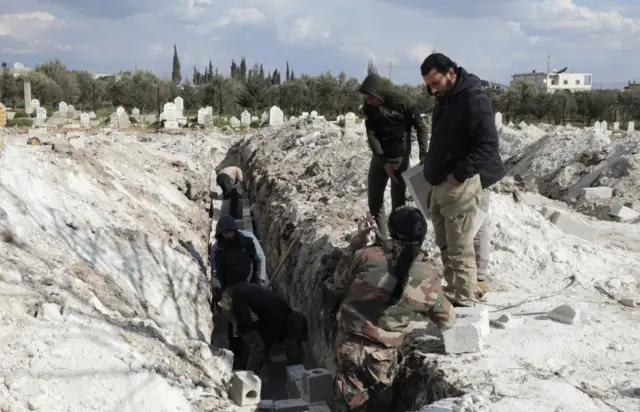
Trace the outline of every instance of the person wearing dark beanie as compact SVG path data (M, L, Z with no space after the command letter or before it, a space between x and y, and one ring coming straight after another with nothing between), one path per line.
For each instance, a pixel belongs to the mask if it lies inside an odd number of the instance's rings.
M411 322L426 315L443 330L453 327L457 321L452 304L446 298L441 286L441 281L434 267L424 261L421 246L427 234L427 221L421 211L415 207L403 206L393 211L388 218L388 227L390 238L385 248L376 244L366 247L369 233L376 230L375 220L370 216L358 224L358 230L345 254L349 259L348 264L339 265L333 276L325 281L325 285L341 302L337 315L338 330L336 340L338 370L334 379L334 395L333 406L338 410L391 410L394 401L393 382L402 365L402 356L399 350Z

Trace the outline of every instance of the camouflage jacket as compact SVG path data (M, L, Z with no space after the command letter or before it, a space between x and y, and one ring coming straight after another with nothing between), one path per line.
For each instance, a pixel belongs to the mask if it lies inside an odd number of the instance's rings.
M416 260L410 270L407 286L400 302L394 306L390 306L387 302L397 282L395 277L390 274L391 266L382 247L368 247L358 251L352 259L349 266L337 273L334 282L337 289L346 289L346 296L342 302L337 316L339 329L343 332L355 334L372 340L388 347L396 347L402 344L406 330L410 322L427 316L443 330L455 326L456 317L453 307L446 298L441 287L441 282L435 270L429 265L421 261L420 255Z

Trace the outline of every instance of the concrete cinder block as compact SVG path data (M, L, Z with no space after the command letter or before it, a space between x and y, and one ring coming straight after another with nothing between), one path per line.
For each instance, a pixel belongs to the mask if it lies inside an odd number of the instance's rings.
M430 214L427 205L427 201L426 196L429 185L423 175L423 165L419 164L405 171L402 176L411 195L418 208L419 208L427 218ZM476 213L475 224L475 234L479 230L487 216L482 210L478 209Z
M640 213L619 203L616 203L612 205L608 214L613 217L620 222L625 222L633 220L640 217Z
M456 308L456 326L450 329L443 331L443 335L446 352L450 354L473 353L482 351L484 346L484 341L490 332L488 313L487 308L481 306L470 308Z
M275 409L274 400L261 400L256 409L260 412L274 411Z
M286 379L287 389L289 396L293 398L297 398L301 397L302 387L302 376L306 370L304 365L298 364L296 365L291 365L286 368Z
M310 405L308 402L300 398L295 399L279 400L274 402L274 411L279 412L308 412Z
M550 219L550 221L560 228L565 233L579 237L589 241L595 241L598 237L598 229L591 225L576 218L571 216L566 212L554 212Z
M613 197L613 189L609 187L590 187L588 188L583 188L580 193L580 197L584 199L608 199Z
M333 376L331 372L325 369L319 368L303 372L301 380L302 382L302 399L312 403L331 400L333 392Z
M230 385L229 398L240 407L257 405L260 403L261 387L261 380L253 371L238 371L233 374Z

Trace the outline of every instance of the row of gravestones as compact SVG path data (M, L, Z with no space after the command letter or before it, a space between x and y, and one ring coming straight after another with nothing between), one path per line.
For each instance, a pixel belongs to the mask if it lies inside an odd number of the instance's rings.
M605 121L600 122L596 121L593 126L595 130L600 131L605 134L608 128L608 123ZM496 127L501 127L503 124L503 118L501 113L497 112L495 115L495 121ZM627 132L635 132L635 125L634 121L629 121L627 127ZM612 126L612 130L616 131L620 129L620 122L614 122ZM524 121L520 123L520 128L526 127L526 123ZM514 126L511 122L508 126Z
M173 102L166 103L163 107L163 111L160 115L160 119L165 121L164 127L167 129L176 129L187 124L187 118L183 116L184 104L184 100L180 97L176 97Z

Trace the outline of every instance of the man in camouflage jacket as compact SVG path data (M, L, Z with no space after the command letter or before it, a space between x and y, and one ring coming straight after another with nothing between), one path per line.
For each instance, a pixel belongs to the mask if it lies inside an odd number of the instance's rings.
M422 261L421 245L427 231L427 223L423 214L416 208L406 206L397 209L390 215L388 225L392 245L390 253L378 246L364 247L367 241L367 234L375 228L373 217L367 218L358 225L358 233L352 240L347 254L348 264L343 260L338 266L333 279L326 280L327 287L337 300L344 296L337 315L338 331L336 342L338 371L334 381L334 394L344 410L355 411L391 411L393 382L402 364L402 355L399 350L411 321L427 316L443 330L454 326L456 317L451 303L447 300L441 287L441 281L433 267Z

